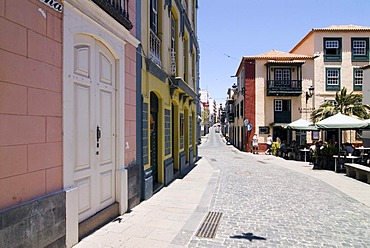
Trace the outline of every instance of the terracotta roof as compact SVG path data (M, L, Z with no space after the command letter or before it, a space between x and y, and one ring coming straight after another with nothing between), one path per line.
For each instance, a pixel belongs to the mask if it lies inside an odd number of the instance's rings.
M272 63L287 64L303 64L307 61L303 60L268 60L267 63L274 64Z
M311 30L313 31L370 31L370 27L366 26L361 26L355 25L349 24L351 25L334 25L324 28L315 28Z
M308 59L313 58L313 56L303 55L296 54L279 51L275 50L272 50L265 53L253 56L245 56L242 58L247 60L250 59L269 59L278 60L297 59Z
M302 39L293 47L290 52L294 52L296 49L298 47L306 40L315 32L357 32L370 31L370 27L368 26L361 26L355 25L349 24L351 25L333 25L328 27L322 28L314 28Z

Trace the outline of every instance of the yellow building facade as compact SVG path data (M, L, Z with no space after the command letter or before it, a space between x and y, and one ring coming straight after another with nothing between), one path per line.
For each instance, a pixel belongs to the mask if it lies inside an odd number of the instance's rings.
M141 2L141 48L142 68L141 72L142 110L142 141L143 191L143 198L147 199L160 188L169 184L178 177L187 173L194 165L197 155L197 142L196 138L197 122L198 85L199 51L196 34L196 20L197 0L191 0L183 1L155 0Z

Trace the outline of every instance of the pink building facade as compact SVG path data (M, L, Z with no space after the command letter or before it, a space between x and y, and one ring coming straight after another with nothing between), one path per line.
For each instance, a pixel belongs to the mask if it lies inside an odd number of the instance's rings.
M0 185L1 189L0 200L0 209L11 207L16 205L63 188L62 179L62 30L62 14L57 12L38 1L17 1L1 0L0 5L0 26L2 34L0 38L0 90Z
M53 1L27 0L0 0L0 190L0 217L4 224L0 228L0 247L24 246L30 244L40 247L51 245L70 247L77 243L79 238L94 227L92 219L105 210L112 216L126 212L130 195L128 187L128 168L136 161L136 48L140 42L135 38L136 1L129 1L124 13L118 12L114 15L114 9L103 9L101 0L88 1L62 0Z

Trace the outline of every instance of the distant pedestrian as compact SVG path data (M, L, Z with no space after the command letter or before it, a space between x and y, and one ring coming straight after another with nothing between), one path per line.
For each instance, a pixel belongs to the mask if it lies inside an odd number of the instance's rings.
M255 133L252 139L253 154L258 154L258 138L257 133Z
M271 154L271 148L273 139L272 139L271 135L268 135L266 145L267 143L267 149L265 153L267 156L267 154Z

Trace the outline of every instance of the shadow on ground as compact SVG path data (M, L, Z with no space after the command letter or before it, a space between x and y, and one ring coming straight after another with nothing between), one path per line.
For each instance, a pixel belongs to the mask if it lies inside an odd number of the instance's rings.
M252 241L253 240L266 240L266 238L254 235L253 233L243 233L239 235L234 235L229 237L231 238L238 239L248 239L251 243Z

